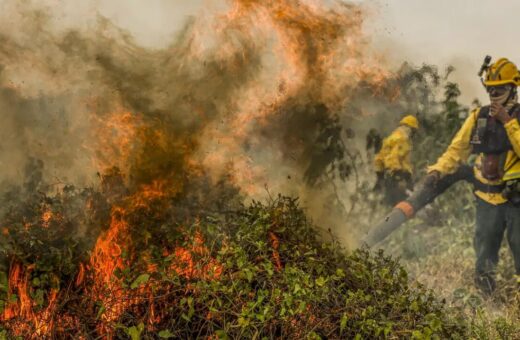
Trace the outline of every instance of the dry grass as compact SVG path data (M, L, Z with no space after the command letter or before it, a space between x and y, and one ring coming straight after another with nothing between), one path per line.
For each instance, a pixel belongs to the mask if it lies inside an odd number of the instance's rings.
M490 297L483 294L473 285L475 254L472 243L474 230L474 209L472 204L461 207L460 202L471 200L471 192L466 187L453 190L435 204L435 208L443 214L444 218L431 225L418 218L411 221L392 236L382 246L387 252L400 259L401 263L409 273L411 278L435 292L438 297L445 300L448 306L462 311L472 326L472 337L476 339L520 339L520 310L519 306L520 296L515 275L512 257L505 238L500 253L500 260L497 270L497 289ZM456 201L456 197L465 199Z

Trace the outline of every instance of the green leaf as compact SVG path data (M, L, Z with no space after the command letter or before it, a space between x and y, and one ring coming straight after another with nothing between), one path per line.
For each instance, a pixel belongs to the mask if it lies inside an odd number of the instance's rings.
M135 289L137 288L148 281L150 277L150 275L148 274L141 274L133 281L130 287L131 289Z
M425 338L422 332L418 330L414 330L412 333L412 339L419 340L425 339Z
M248 282L252 282L252 281L254 277L253 272L251 270L247 269L244 270L244 271L246 275L246 277L248 281Z
M344 313L341 319L340 324L340 333L344 333L343 332L345 329L347 325L348 319L348 317L346 313Z
M217 330L215 333L216 336L217 334L218 339L225 340L229 339L229 338L225 331L223 330Z
M100 318L106 310L105 306L102 305L98 311L96 318L96 320L99 320Z
M315 280L316 284L318 287L322 287L326 284L326 280L325 278L320 276L320 277Z
M15 294L11 294L9 297L8 302L11 303L16 303L18 300L18 296Z
M247 319L243 317L239 317L238 320L238 325L241 327L245 327L249 325L249 320L247 320Z
M37 289L33 296L35 303L39 306L37 307L42 307L44 303L44 291L41 289Z
M159 332L158 335L161 338L167 339L169 338L173 338L174 336L175 335L168 330L163 330Z
M141 323L137 326L135 326L129 327L126 331L127 335L129 335L130 336L132 340L140 340L141 338L141 333L142 333L144 329L144 325L145 324Z
M193 299L192 297L188 297L187 300L188 305L189 309L188 314L188 318L190 321L195 312L194 306Z
M301 287L297 282L294 287L293 293L295 294L299 292L300 290L301 292Z

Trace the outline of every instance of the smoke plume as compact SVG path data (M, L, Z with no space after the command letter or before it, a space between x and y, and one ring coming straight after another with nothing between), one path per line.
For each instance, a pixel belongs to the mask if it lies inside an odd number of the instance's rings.
M321 176L337 169L334 162L344 157L341 147L351 121L365 114L367 100L387 100L397 95L390 82L391 74L377 57L371 54L368 41L362 30L366 14L362 6L339 1L269 1L235 0L227 3L220 12L203 14L191 19L168 47L160 50L143 48L136 44L129 34L106 19L100 17L95 27L61 30L51 19L51 13L30 1L10 2L6 7L15 20L3 25L0 36L0 104L2 115L0 153L1 179L5 184L23 181L23 170L30 158L43 161L42 176L50 183L72 183L79 186L96 185L98 176L114 166L121 170L129 187L136 189L144 185L162 185L180 198L221 202L222 185L235 188L240 197L263 199L269 193L281 192L302 197L316 220L330 223L332 215L325 206L329 197L334 194L332 186L318 186ZM349 175L348 167L340 165L343 175Z

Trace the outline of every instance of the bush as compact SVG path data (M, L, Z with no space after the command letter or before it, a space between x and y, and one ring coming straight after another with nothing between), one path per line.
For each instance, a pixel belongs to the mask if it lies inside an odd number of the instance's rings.
M79 288L60 293L60 306L53 311L54 328L50 334L59 337L76 332L76 336L95 337L112 333L118 337L147 338L163 337L186 338L206 337L213 338L415 338L463 338L466 331L465 325L461 320L451 317L449 311L431 293L420 287L410 287L406 272L398 263L381 252L371 255L367 250L359 250L349 255L335 242L325 244L319 240L316 230L298 207L297 200L284 197L280 197L266 205L256 202L238 211L221 216L208 216L201 218L189 228L177 227L176 246L173 253L160 255L141 252L125 270L116 273L126 294L111 293L129 302L122 303L116 318L109 317L111 308L106 300L93 298L91 283L85 282ZM3 325L18 336L28 335L14 329L12 321ZM60 287L72 287L73 282L61 282ZM66 324L64 320L75 320L76 323Z

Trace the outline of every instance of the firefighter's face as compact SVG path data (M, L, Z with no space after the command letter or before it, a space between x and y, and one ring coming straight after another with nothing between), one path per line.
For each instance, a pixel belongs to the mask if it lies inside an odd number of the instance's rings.
M500 98L509 93L512 89L512 85L506 84L507 85L493 86L487 86L486 89L491 99L498 98Z

